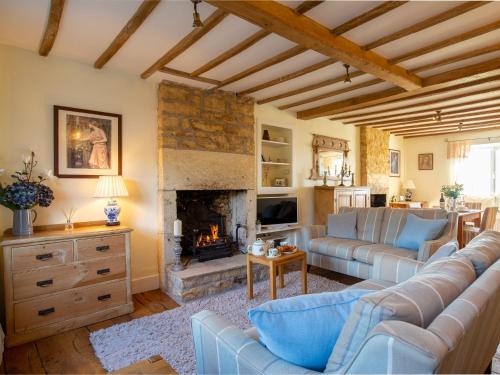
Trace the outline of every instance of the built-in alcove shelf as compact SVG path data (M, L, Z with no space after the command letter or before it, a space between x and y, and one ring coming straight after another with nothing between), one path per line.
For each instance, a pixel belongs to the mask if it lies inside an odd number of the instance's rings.
M295 185L293 169L294 165L293 158L293 131L292 127L265 124L261 122L258 133L259 137L257 144L258 148L258 194L286 194L293 193ZM263 139L265 133L270 138L268 139Z
M258 237L258 235L274 233L288 231L297 230L301 228L302 228L302 226L297 224L298 225L290 225L279 227L272 227L268 229L266 228L261 229L258 233L256 233Z

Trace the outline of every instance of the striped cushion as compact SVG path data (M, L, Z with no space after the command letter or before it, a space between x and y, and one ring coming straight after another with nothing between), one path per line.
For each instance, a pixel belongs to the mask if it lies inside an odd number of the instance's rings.
M373 264L374 262L375 255L380 254L392 254L397 256L409 258L416 259L418 254L416 251L400 248L396 248L391 246L379 244L366 244L358 247L354 250L353 254L353 258L361 262L369 264Z
M358 301L345 324L331 355L325 372L337 372L351 360L370 331L379 323L386 320L395 320L404 321L425 328L458 296L475 280L475 273L471 262L464 257L439 260L433 263L408 280L389 288L366 295Z
M384 217L385 207L371 208L362 208L342 207L339 209L339 213L343 213L353 211L357 212L357 240L367 241L373 243L378 243L380 238L380 231L382 226L382 222Z
M485 231L470 241L466 247L455 254L458 256L464 256L470 259L476 271L476 276L478 277L490 266L500 258L500 232L490 231Z
M359 289L378 290L382 290L395 285L395 283L390 281L375 279L367 279L369 280L364 280L353 285L347 288L348 289Z
M389 245L394 245L395 240L397 239L403 228L406 222L407 215L411 213L422 218L429 219L447 219L448 215L447 211L443 209L399 209L387 208L384 217L381 228L380 241L378 242ZM446 232L446 227L443 231Z
M367 242L329 237L320 237L322 238L317 238L310 241L310 251L315 252L321 254L349 260L353 260L353 252L355 248L362 245L367 244Z

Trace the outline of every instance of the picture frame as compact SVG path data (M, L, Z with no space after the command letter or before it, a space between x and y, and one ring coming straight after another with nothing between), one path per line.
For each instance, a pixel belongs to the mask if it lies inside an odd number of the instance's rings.
M389 176L392 177L400 177L401 171L401 154L400 150L389 149L389 160L390 172Z
M423 154L418 154L418 170L433 170L433 153L421 153Z
M54 123L54 175L60 178L97 178L103 175L122 175L122 115L118 114L64 106L54 105L53 109Z

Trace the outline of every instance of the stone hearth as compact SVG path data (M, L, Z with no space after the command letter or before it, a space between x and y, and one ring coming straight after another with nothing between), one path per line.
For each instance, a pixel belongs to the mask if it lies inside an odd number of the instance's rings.
M233 263L235 257L218 259L203 263L202 267L193 261L186 270L174 274L168 269L174 258L173 222L177 217L177 191L204 190L230 191L232 212L230 228L226 231L235 238L235 224L242 224L245 229L240 232L242 248L255 239L256 198L255 141L253 109L254 104L251 99L238 97L233 93L218 90L208 91L164 81L159 86L158 97L159 204L161 225L159 255L161 289L180 298L185 294L200 296L220 290L225 285L234 284L235 277L240 278L242 270L236 271ZM207 291L186 291L198 287L192 272L209 274L212 281L206 284ZM227 263L227 267L217 271L221 275L215 276L210 267L212 262L222 265Z

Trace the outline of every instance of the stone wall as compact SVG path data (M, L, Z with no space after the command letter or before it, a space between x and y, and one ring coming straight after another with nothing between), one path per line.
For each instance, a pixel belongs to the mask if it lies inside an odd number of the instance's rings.
M233 93L220 90L203 90L171 82L163 81L159 86L159 103L158 107L159 123L159 147L182 150L214 151L250 155L254 155L254 104L253 99L246 97L238 97Z
M389 132L367 127L361 127L360 132L360 175L361 185L365 185L370 186L372 194L387 194L389 191L389 174L390 170L389 159Z

